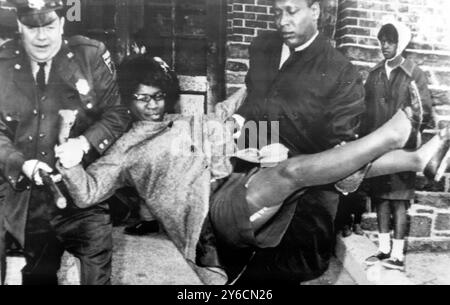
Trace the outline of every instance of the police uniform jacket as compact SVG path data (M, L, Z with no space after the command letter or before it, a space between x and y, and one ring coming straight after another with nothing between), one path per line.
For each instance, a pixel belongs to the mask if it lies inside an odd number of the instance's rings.
M84 135L90 143L92 148L89 156L84 161L89 162L105 152L126 130L129 124L130 117L126 108L120 104L115 72L109 53L102 43L80 36L76 36L64 42L58 54L53 59L46 90L45 92L40 92L32 75L30 61L19 40L8 42L0 51L0 172L9 185L5 203L5 228L23 245L25 227L30 198L30 191L33 187L20 171L25 161L36 159L55 167L54 147L58 144L58 134L59 110L65 109L78 110L77 118L69 136L72 138Z

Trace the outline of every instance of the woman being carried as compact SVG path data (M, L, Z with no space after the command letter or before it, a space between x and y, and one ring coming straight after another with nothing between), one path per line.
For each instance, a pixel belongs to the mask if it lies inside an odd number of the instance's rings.
M318 154L298 156L282 162L276 166L230 175L225 185L210 198L210 181L228 176L231 172L226 154L222 151L218 153L224 143L213 143L208 147L196 147L192 142L192 126L186 118L171 119L163 115L164 111L170 104L168 93L170 89L162 85L161 79L173 79L174 75L166 66L148 58L142 57L133 60L119 70L119 85L123 99L130 103L132 111L138 119L131 130L119 140L109 152L85 170L81 165L68 169L64 168L65 155L59 154L61 162L59 169L69 190L77 205L82 208L94 205L109 197L119 188L126 185L134 186L179 250L198 272L203 271L194 264L196 260L196 248L205 219L210 220L219 243L230 248L272 247L282 238L285 227L274 225L274 218L286 223L287 209L281 204L289 197L308 187L336 182L352 174L369 163L374 162L366 174L370 177L403 171L423 171L432 158L450 140L449 132L445 130L414 152L400 150L406 143L412 130L411 123L404 111L400 111L382 127L365 137L341 147L329 150ZM209 129L207 133L212 136L214 129ZM237 187L229 187L230 183Z

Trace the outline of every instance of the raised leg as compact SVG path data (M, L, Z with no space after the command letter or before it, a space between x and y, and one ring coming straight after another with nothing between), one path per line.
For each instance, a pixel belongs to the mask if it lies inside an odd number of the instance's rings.
M403 147L407 141L411 128L409 120L403 112L399 111L390 121L369 135L344 146L313 155L303 155L287 160L275 167L263 169L253 176L248 186L246 199L249 205L249 212L253 215L262 209L278 206L293 193L303 188L318 185L324 185L335 182L348 176L373 160L390 151Z

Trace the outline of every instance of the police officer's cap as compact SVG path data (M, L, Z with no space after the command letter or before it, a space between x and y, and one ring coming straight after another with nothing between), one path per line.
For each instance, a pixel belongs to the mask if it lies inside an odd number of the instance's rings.
M39 27L47 25L55 21L55 16L52 12L60 10L64 8L64 4L62 0L7 0L11 3L16 7L18 17L21 22L22 23L31 27Z

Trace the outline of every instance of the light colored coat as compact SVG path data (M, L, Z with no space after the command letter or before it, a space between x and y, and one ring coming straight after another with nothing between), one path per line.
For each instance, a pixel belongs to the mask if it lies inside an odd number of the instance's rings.
M78 207L88 207L103 201L112 195L118 189L124 186L134 186L153 214L163 226L169 237L205 283L222 284L226 281L224 276L216 277L215 273L195 266L195 249L200 236L202 226L209 209L210 187L211 180L229 175L231 168L224 150L226 146L222 136L226 131L218 121L207 120L199 124L192 123L193 118L179 118L174 120L156 123L142 121L135 123L130 131L117 141L108 153L85 170L80 165L68 170L59 168L66 184ZM195 126L203 126L198 132ZM234 145L230 145L230 153L234 149Z

